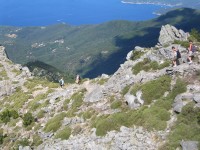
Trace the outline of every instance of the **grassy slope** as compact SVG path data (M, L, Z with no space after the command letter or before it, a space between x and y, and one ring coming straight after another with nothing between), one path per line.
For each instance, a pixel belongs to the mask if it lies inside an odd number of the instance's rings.
M0 43L6 46L7 53L12 60L18 63L25 63L31 60L38 60L49 64L65 72L78 72L88 77L94 77L104 73L111 74L118 69L119 65L123 62L128 52L138 45L149 47L154 46L157 42L161 25L169 23L188 32L193 28L199 28L200 19L200 13L192 9L180 9L168 13L160 17L153 20L142 22L118 21L113 21L96 25L74 26L63 24L48 26L44 29L40 27L26 27L19 31L15 32L16 27L0 27ZM16 39L7 38L3 35L7 33L16 33L18 36ZM46 47L34 48L30 47L35 43L44 43ZM56 40L61 40L61 39L65 40L63 44L53 43ZM55 54L51 51L56 49Z

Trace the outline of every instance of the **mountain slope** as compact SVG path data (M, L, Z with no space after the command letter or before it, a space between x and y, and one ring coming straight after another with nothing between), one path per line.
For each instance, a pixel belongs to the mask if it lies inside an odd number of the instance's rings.
M185 48L180 45L173 44L175 39L182 43L189 43L187 34L183 31L179 31L169 25L161 28L159 39L171 37L160 45L155 47L147 48L137 47L129 53L127 59L112 76L103 75L100 77L90 80L84 80L79 84L68 84L61 88L58 83L49 82L43 79L30 76L30 72L26 69L12 63L6 56L4 51L4 47L0 46L0 103L1 108L0 113L0 149L18 149L22 150L33 149L39 150L70 149L120 149L124 150L129 149L139 150L143 149L158 150L184 149L189 146L189 149L198 150L198 143L200 143L200 134L198 134L200 129L200 71L199 67L200 59L200 51L196 52L192 64L188 64L184 59L187 55ZM169 66L170 61L169 56L172 46L179 47L182 57L178 66L174 67ZM10 82L10 90L5 90L6 85ZM179 32L187 37L178 37ZM200 49L200 43L196 41L195 44Z
M96 77L102 73L111 74L116 71L119 66L125 59L126 54L136 46L136 45L148 47L154 46L157 42L159 31L161 26L169 23L185 30L185 31L189 31L193 28L199 28L200 19L200 12L196 10L187 8L183 9L180 9L169 12L153 20L142 22L118 21L113 21L97 25L73 26L65 24L61 24L44 27L0 27L0 41L6 48L9 58L15 62L24 64L30 61L38 60L44 62L53 66L64 72L79 73L86 77Z

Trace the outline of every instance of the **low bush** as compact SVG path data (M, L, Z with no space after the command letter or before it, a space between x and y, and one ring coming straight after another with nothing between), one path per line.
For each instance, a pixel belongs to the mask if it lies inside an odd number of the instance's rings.
M18 112L14 110L5 109L5 110L0 113L0 118L2 122L7 123L9 122L11 118L16 119L19 117Z
M129 85L128 85L125 87L124 88L121 92L121 93L123 96L128 93L129 90L131 86Z
M85 119L90 119L95 113L96 112L92 109L88 109L90 110L85 111L82 116L83 116L84 119L87 120Z
M23 138L25 139L18 140L16 143L17 146L22 145L20 146L26 147L24 146L29 146L30 144L30 143L27 138Z
M33 140L32 145L34 146L38 146L44 142L42 141L41 137L36 134L34 135L33 136Z
M119 130L121 126L125 126L129 127L133 125L133 124L147 128L149 130L164 130L167 126L167 122L170 118L170 113L165 109L154 106L153 106L149 108L147 107L142 107L138 110L130 110L126 112L121 112L110 115L101 116L96 118L93 123L93 127L96 127L96 134L99 136L104 136L108 131L115 130Z
M164 149L169 150L176 149L178 146L179 148L180 143L182 140L187 141L200 141L200 134L196 134L200 132L200 126L198 123L198 118L200 114L200 108L196 107L195 109L194 104L195 103L190 103L183 107L183 108L181 113L179 114L178 115L177 121L172 128L172 130L169 135L168 138L168 140L165 145L164 145L159 149Z
M133 73L133 74L137 74L142 70L147 71L145 72L152 70L159 70L169 66L170 64L170 62L168 61L163 62L165 63L159 64L157 63L159 62L153 61L149 60L151 59L145 58L144 59L142 62L138 62L135 66L134 65L132 69Z
M71 128L69 127L65 127L65 128L57 132L55 136L56 139L60 138L61 140L65 140L69 139L69 138L71 134Z
M26 127L30 125L34 122L34 118L32 114L33 113L26 113L25 115L24 113L23 120L23 125Z
M111 103L111 108L114 109L120 108L122 104L122 101L118 100L115 101Z
M155 80L150 81L141 85L135 84L131 92L134 96L138 90L141 90L143 94L142 95L143 100L144 98L145 104L150 104L152 100L158 99L162 97L163 96L165 92L170 90L170 86L171 80L170 76L161 76L161 77Z
M145 52L137 51L133 50L132 53L132 55L130 59L134 61L135 60L139 59Z
M66 115L66 113L61 113L57 115L49 120L46 124L44 130L44 132L51 132L51 131L55 132L61 127L62 123L62 121Z

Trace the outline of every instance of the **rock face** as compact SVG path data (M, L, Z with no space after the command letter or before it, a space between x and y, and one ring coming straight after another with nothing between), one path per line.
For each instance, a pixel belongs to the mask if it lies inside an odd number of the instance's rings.
M53 144L53 141L44 144L38 147L37 150L48 150L65 149L65 148L73 150L83 150L81 149L90 150L109 150L107 149L116 150L120 149L127 150L143 150L141 149L148 150L154 150L158 148L154 138L160 135L156 135L156 133L152 132L148 132L144 129L141 127L137 128L135 127L131 129L123 126L120 128L120 132L112 131L108 133L105 137L99 137L94 134L88 135L79 135L76 137L72 137L71 136L69 140L58 141L57 143Z
M162 45L165 45L170 43L174 41L174 40L187 41L187 39L189 35L189 34L184 32L183 30L179 30L175 28L175 27L168 24L164 26L162 26L160 33L159 39L159 43Z
M26 67L22 67L22 66L17 64L13 64L7 57L5 51L5 47L1 46L0 47L0 74L1 72L0 81L0 97L5 96L3 95L8 95L12 94L15 90L16 87L20 86L24 85L23 84L26 80L27 79L31 77L31 74L28 68Z

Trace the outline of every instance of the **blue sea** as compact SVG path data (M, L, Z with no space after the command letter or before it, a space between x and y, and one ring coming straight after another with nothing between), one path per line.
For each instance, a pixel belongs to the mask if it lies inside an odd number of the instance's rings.
M152 19L158 16L152 13L167 6L151 5L144 4L139 5L124 3L121 2L121 0L0 0L0 25L21 26L44 26L52 24L63 23L74 25L93 24L97 24L113 20L121 20L138 21L142 21Z

